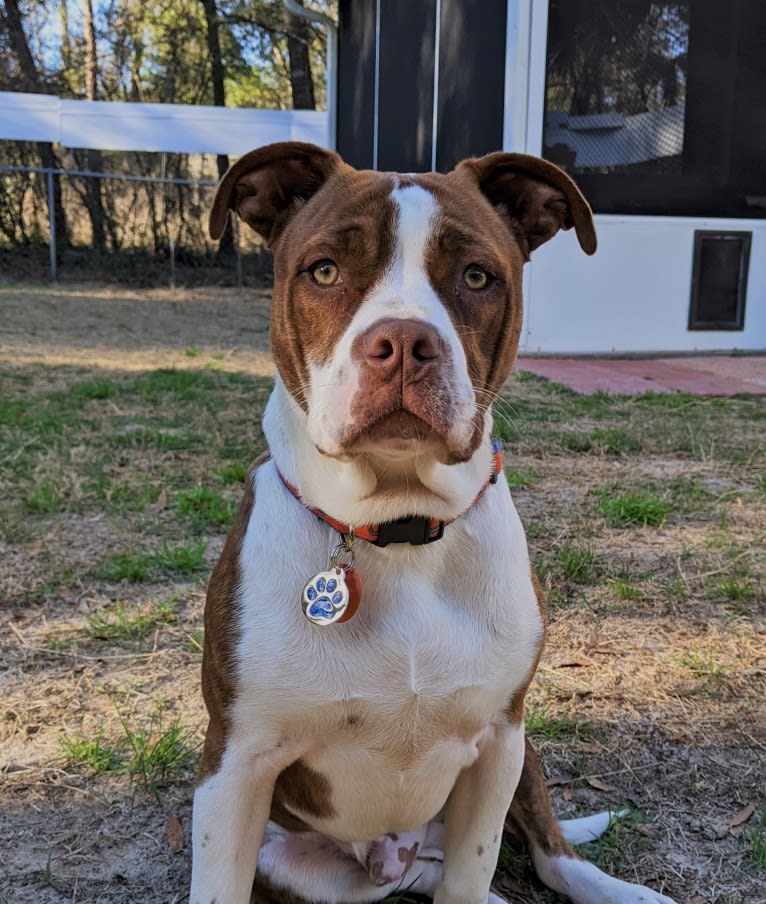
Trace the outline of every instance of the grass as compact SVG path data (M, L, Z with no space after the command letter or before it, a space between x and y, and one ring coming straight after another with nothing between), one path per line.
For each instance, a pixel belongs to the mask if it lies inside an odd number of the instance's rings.
M112 607L99 609L85 616L88 627L87 635L92 639L110 642L143 642L159 628L173 623L178 619L175 607L171 601L159 602L153 605L138 608L118 599Z
M613 488L603 488L595 492L598 498L597 509L598 513L605 517L611 526L625 528L640 526L659 526L665 519L671 508L668 502L650 491L637 491L619 492Z
M598 565L594 548L589 545L582 545L567 541L555 551L555 558L560 570L565 578L577 584L589 584L594 582L600 574L601 570Z
M701 683L685 693L687 697L699 694L718 695L726 684L729 674L729 667L715 661L712 652L703 653L693 649L678 657L677 661L689 671L695 678L699 679Z
M714 810L737 783L749 782L759 750L748 748L747 735L760 736L753 720L766 691L757 650L766 609L766 477L766 423L763 399L704 400L689 396L581 397L531 378L511 380L495 418L495 429L505 440L506 475L527 533L532 562L541 569L551 601L550 640L528 698L527 727L543 757L547 774L608 775L609 793L573 780L569 801L559 786L552 789L558 812L584 811L609 806L637 793L650 821L660 822L655 839L631 823L616 828L599 849L582 848L625 878L662 876L672 894L704 895L707 881L665 865L662 843L678 821L689 862L716 862L730 888L742 887L756 901L763 886L752 879L766 858L766 815L726 849L691 849L701 840L688 823L700 809ZM271 385L267 379L206 369L111 373L38 366L0 371L1 621L9 625L3 650L11 677L7 710L18 712L23 744L33 753L43 737L63 758L85 788L118 800L144 788L169 800L174 781L189 789L203 707L198 692L203 587L252 461L264 447L259 421ZM504 845L499 876L514 874L525 900L552 902ZM389 900L403 904L420 900L404 888ZM120 706L104 714L103 688ZM708 767L718 761L733 763L727 772ZM182 719L192 698L199 711ZM641 768L656 753L657 768ZM45 699L45 720L34 708ZM693 795L683 788L697 775ZM154 703L168 697L177 708ZM54 882L62 868L53 861Z
M143 548L116 553L102 560L95 570L95 576L102 579L112 581L145 582L162 575L180 575L189 576L201 570L205 562L206 542L202 540L172 547L165 541L160 551L153 552Z
M588 727L582 720L565 714L559 715L554 715L546 703L532 703L526 707L525 720L526 731L529 735L538 739L555 740L569 739L586 735L590 732Z
M766 808L761 808L760 814L753 824L747 835L747 841L749 846L751 859L758 870L766 870Z
M64 767L77 771L86 771L92 775L113 774L127 775L132 784L139 784L161 802L160 789L166 782L177 779L195 767L198 756L199 742L196 734L186 727L179 716L169 717L162 704L156 702L154 711L147 716L127 717L115 703L119 727L109 739L106 735L106 727L102 724L95 733L64 735L61 739Z
M207 486L200 486L180 492L176 500L178 510L189 516L192 523L198 527L203 528L208 526L219 527L227 525L231 522L235 509L233 502L211 488Z

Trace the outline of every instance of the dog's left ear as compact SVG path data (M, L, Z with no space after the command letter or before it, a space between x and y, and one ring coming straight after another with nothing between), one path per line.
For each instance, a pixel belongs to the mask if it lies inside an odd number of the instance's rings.
M496 152L483 157L465 160L456 168L472 175L482 192L506 219L514 230L526 239L526 256L555 235L558 230L574 228L581 248L589 255L596 251L597 240L590 206L572 179L559 167L537 157L516 153Z
M292 141L267 145L247 153L229 168L219 184L209 218L209 233L214 240L220 238L226 226L228 211L233 210L270 245L274 242L292 214L322 186L332 171L343 164L338 154L312 144Z

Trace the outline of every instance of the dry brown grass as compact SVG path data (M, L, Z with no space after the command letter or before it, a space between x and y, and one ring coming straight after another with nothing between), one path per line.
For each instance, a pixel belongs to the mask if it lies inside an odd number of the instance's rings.
M187 764L148 784L127 774L68 761L62 738L120 744L129 732L151 726L155 741L175 722L200 738L205 722L198 681L204 584L226 533L213 514L192 518L177 503L198 486L210 488L225 512L240 490L222 474L254 457L262 441L256 421L266 395L268 299L225 292L184 294L0 288L3 315L0 378L2 512L0 516L0 686L4 706L0 715L0 902L168 903L186 899L190 847L167 841L166 818L177 819L189 837L193 771ZM585 854L615 873L661 888L681 902L766 902L766 880L759 839L766 837L766 482L766 400L581 400L518 376L506 387L507 411L499 420L516 499L551 605L550 641L529 697L530 726L550 777L555 810L563 815L628 805L635 813ZM599 512L599 503L633 490L649 493L668 507L658 524L620 527ZM511 902L552 902L523 861L505 851L498 882ZM205 541L204 566L184 574L163 558L168 550ZM114 577L115 555L128 553L132 567L148 561L144 581ZM738 825L736 817L752 803L754 811ZM170 366L177 372L158 376L152 369Z

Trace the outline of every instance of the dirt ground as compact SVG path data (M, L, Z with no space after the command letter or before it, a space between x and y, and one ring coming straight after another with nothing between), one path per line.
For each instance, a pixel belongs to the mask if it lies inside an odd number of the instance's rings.
M65 502L46 503L49 475L34 483L19 471L23 442L0 465L9 523L0 546L0 904L167 904L186 900L190 865L189 843L194 755L205 724L199 688L199 641L205 582L224 541L225 523L201 527L205 560L196 571L153 574L141 581L106 575L94 564L127 548L151 547L155 521L175 540L184 523L173 508L171 482L139 502L116 491L125 471L123 488L148 487L162 468L204 485L220 465L207 460L208 449L127 447L123 433L135 429L132 388L156 368L175 368L218 381L269 377L267 292L204 289L177 293L0 285L0 402L59 398L86 381L92 386L82 409L95 424L122 417L120 447L115 446L107 504L96 505L81 471L66 464L89 456L87 439L35 451L34 469L60 471L68 489ZM611 451L593 414L548 433L507 441L517 483L513 492L552 603L549 643L528 700L530 730L543 757L555 809L563 816L628 806L633 813L583 854L624 878L651 885L687 904L766 904L766 482L763 477L766 428L761 408L737 408L737 436L726 436L726 415L711 409L710 434L689 423L688 452L640 434L629 451ZM664 486L676 507L659 524L623 529L591 516L597 489L619 484ZM118 735L146 750L179 726L178 757L163 774L74 761L66 739L89 740L91 755ZM526 863L504 850L497 885L510 902L559 902L535 882ZM237 404L203 415L195 430L239 416L259 383L219 383ZM510 388L531 426L540 407L559 402L543 386L518 379ZM631 430L638 409L627 405L617 413ZM111 381L111 396L92 387L95 378ZM562 548L583 556L573 565L561 555ZM713 438L713 414L723 423L721 438ZM126 498L133 507L127 516L114 501Z

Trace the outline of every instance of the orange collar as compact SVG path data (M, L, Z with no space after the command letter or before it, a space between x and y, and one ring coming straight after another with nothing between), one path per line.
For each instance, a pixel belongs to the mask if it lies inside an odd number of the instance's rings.
M445 526L456 520L456 517L445 521L424 516L410 516L391 522L353 527L353 538L360 538L380 547L386 546L390 543L409 543L413 545L424 545L440 539L443 535ZM473 507L484 494L489 486L496 483L502 469L502 450L499 440L492 439L493 467L492 472L466 511ZM320 509L306 506L317 517L345 536L351 533L351 526L335 519ZM298 501L305 505L298 489L286 480L278 469L276 469L284 485Z

